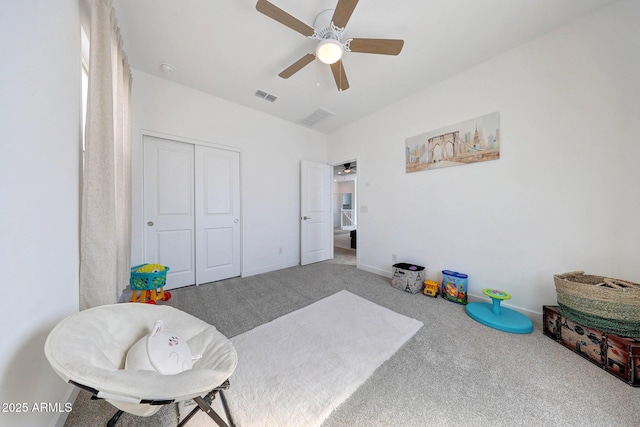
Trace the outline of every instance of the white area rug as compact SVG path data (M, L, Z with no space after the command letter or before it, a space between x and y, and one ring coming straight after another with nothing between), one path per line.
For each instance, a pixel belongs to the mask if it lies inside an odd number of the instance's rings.
M384 362L423 326L422 322L394 312L346 291L342 291L231 339L239 355L238 367L230 379L231 387L225 392L235 424L239 427L270 426L283 426L301 427L318 426L344 401ZM197 419L207 426L215 425L205 414L199 413ZM220 415L225 414L219 404L214 407ZM199 425L194 418L189 425Z

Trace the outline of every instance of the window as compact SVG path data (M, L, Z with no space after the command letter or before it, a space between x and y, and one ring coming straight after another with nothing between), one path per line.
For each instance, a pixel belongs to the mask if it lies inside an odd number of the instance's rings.
M89 40L83 27L81 27L81 68L82 78L81 82L82 86L82 120L81 118L82 126L82 146L83 158L84 160L85 142L85 135L86 117L87 109L88 87L89 54Z

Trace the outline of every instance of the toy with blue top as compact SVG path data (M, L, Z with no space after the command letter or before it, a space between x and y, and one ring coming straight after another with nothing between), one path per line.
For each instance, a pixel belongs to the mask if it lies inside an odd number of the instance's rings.
M443 277L441 287L441 297L450 301L465 305L467 304L468 278L467 274L460 273L448 270L442 270Z
M143 264L131 268L130 287L132 291L132 296L130 302L138 302L152 304L156 304L156 300L167 301L171 298L171 293L163 289L166 282L166 275L170 268L159 264Z

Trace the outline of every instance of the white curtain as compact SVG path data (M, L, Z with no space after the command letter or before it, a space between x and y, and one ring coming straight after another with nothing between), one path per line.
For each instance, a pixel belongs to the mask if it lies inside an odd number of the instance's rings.
M124 288L129 284L131 255L131 74L111 0L86 0L90 11L90 51L82 199L81 223L80 306L81 310L101 305L115 303Z

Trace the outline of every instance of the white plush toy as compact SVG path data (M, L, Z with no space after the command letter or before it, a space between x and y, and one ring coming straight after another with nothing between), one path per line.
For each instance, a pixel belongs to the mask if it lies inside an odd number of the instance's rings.
M192 368L192 360L198 359L200 356L193 356L189 347L186 341L176 334L168 330L164 329L164 324L162 320L157 320L151 333L138 340L128 351L125 363L125 369L154 370L162 374L170 375L179 373L185 370Z

